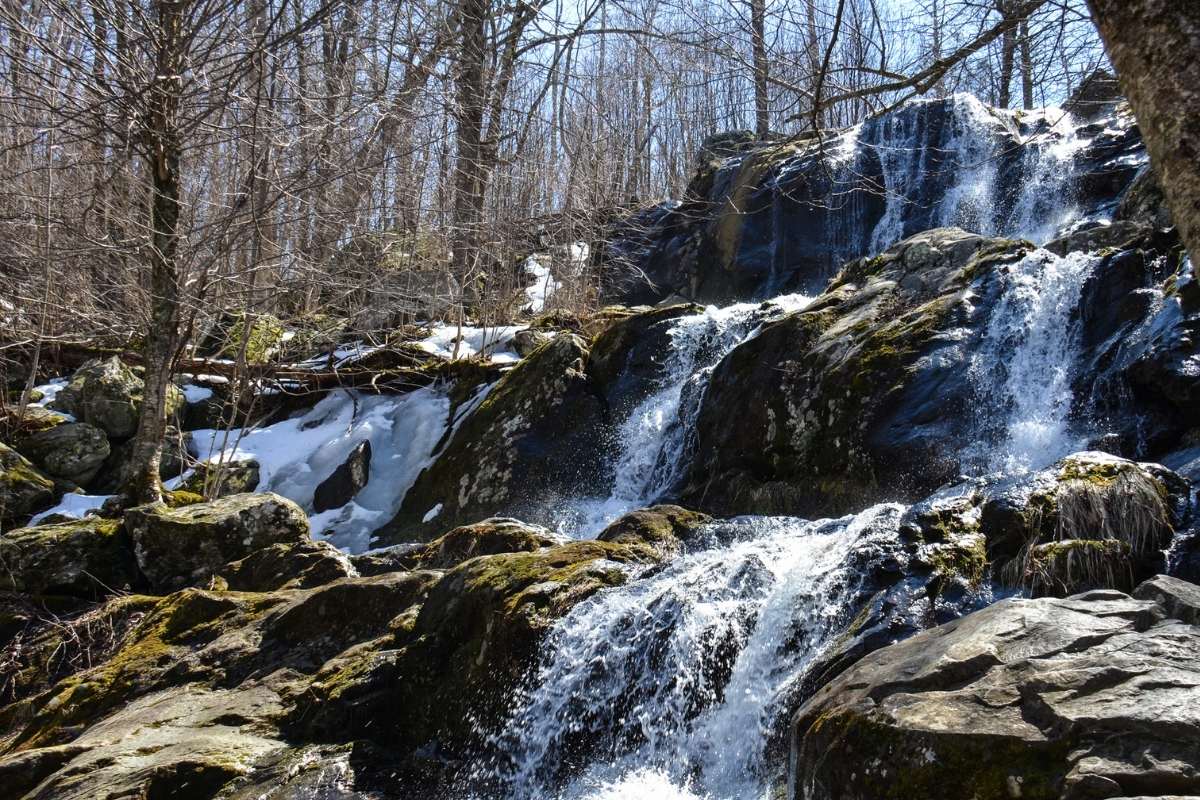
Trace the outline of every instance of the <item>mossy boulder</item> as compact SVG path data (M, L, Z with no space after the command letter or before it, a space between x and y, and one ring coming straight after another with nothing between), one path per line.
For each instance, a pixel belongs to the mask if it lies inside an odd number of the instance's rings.
M24 437L18 441L18 450L49 475L82 486L89 484L97 474L110 454L110 446L104 431L86 423L65 423Z
M1200 707L1193 699L1199 681L1200 629L1171 616L1178 604L1133 599L1114 591L1097 591L1065 599L1007 600L868 655L820 691L797 712L792 724L792 792L799 798L882 798L944 797L989 800L1077 798L1193 794L1200 790Z
M1005 584L1023 588L1037 595L1064 595L1095 588L1129 590L1164 567L1163 553L1183 523L1190 495L1185 480L1161 466L1130 461L1098 452L1075 453L1047 469L994 487L979 508L979 521L987 539L987 552L997 577Z
M10 531L0 538L0 590L22 592L35 595L65 595L95 599L138 586L139 577L130 540L125 534L121 521L92 516L75 521L52 525L43 525Z
M378 533L378 542L427 541L447 528L488 518L500 510L519 513L526 507L543 506L547 497L572 495L583 481L603 467L600 434L605 418L603 401L584 371L589 348L579 336L562 333L511 368L491 387L482 403L462 421L406 495L398 515ZM440 506L440 512L426 521L431 509Z
M229 590L243 592L266 592L284 589L303 589L323 585L344 577L354 577L358 574L346 555L329 543L322 541L307 541L298 543L276 543L255 551L246 557L228 564L216 571L215 582Z
M30 516L51 506L59 493L53 480L37 469L27 458L0 442L0 526L27 521Z
M223 498L231 495L249 493L256 490L260 481L260 465L256 460L248 459L221 463L203 462L196 464L191 474L181 482L179 488L203 496L210 496L214 498Z
M155 591L169 591L187 586L205 585L226 564L242 559L260 549L276 544L298 544L308 541L309 529L307 517L295 503L277 495L268 493L238 495L175 509L160 503L136 507L125 512L125 525L133 542L138 565Z
M1019 260L1031 248L1025 243L988 239L956 229L937 229L907 239L877 257L851 262L811 306L764 326L759 334L734 349L714 371L697 424L698 446L681 497L687 505L721 514L756 513L840 514L883 500L916 500L960 474L961 445L971 420L967 410L977 395L967 368L970 353L963 332L979 337L978 295L994 292L999 267Z
M505 553L530 552L565 543L566 538L540 526L530 525L514 519L502 518L492 518L473 524L456 528L426 545L407 554L405 559L413 568L430 569L448 569L477 556L493 555Z
M74 373L68 385L57 393L50 407L73 415L77 420L98 427L114 440L129 438L136 432L144 390L143 381L116 356L87 362ZM170 384L167 389L167 413L172 416L180 412L185 405L184 395L178 387Z
M712 518L707 515L677 506L664 504L627 513L613 522L596 537L600 541L629 545L646 545L652 547L665 558L677 556L700 536L705 525L712 522Z
M244 312L235 312L224 315L209 337L208 346L219 357L236 360L244 355L246 363L254 365L265 364L277 353L283 342L286 330L281 320L271 314L248 314Z

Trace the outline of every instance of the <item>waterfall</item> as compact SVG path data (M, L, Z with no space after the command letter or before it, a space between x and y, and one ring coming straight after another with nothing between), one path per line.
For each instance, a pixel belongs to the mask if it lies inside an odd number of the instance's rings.
M643 797L652 789L661 797L758 798L765 791L764 752L788 705L787 698L808 667L850 620L875 559L896 556L896 531L903 507L888 503L842 519L809 522L792 518L748 517L712 525L707 532L712 547L680 557L658 572L584 601L556 624L543 648L540 666L494 744L506 760L481 770L506 787L505 796L578 798Z
M874 152L879 162L886 205L868 240L869 252L879 252L914 232L937 226L956 226L985 235L1006 235L1044 243L1078 219L1080 212L1072 201L1075 156L1088 142L1077 135L1074 119L1056 107L1023 113L1026 127L1038 131L1023 137L1017 113L991 109L972 96L959 94L944 101L917 101L871 121L866 133L858 138L861 146ZM1005 197L998 178L1007 156L1021 151L1014 180L1018 188ZM944 126L935 126L933 108L941 102L953 104Z
M1073 253L1063 258L1039 248L1002 272L1001 294L989 320L981 346L973 358L970 372L980 397L976 461L988 471L1012 474L1039 468L1082 446L1083 441L1070 433L1069 418L1073 398L1071 382L1078 333L1073 321L1084 284L1099 258L1091 254Z
M660 377L648 395L635 406L620 425L615 435L614 478L608 497L581 500L558 514L557 522L561 529L594 536L607 524L626 512L650 505L670 490L686 466L688 445L712 371L738 345L754 335L765 320L782 313L803 309L812 299L802 295L783 295L764 303L742 303L720 308L712 306L672 321L669 331L669 352Z

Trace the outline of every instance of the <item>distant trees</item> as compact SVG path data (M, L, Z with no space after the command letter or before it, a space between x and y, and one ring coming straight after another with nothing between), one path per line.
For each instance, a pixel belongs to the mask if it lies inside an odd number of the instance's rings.
M485 0L12 0L0 6L0 318L0 359L19 358L21 375L44 347L105 337L110 345L141 350L151 400L131 493L154 496L152 442L162 434L157 405L175 362L223 312L298 318L332 314L367 334L425 313L499 320L519 309L520 265L530 250L599 239L620 209L680 195L691 176L694 156L708 134L746 128L759 135L841 127L911 97L969 91L1007 105L1019 80L1020 103L1026 107L1064 98L1104 57L1083 0L806 0L799 2L665 0L502 3ZM558 303L594 303L598 278L588 260L576 264Z

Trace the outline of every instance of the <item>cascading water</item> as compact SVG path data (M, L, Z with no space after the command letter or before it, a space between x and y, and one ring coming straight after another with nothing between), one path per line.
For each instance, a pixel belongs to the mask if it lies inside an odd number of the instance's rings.
M1071 200L1075 156L1088 142L1077 135L1074 121L1068 113L1052 107L1028 114L1038 132L1022 138L1017 117L987 107L971 95L956 95L944 101L952 104L952 112L939 129L930 110L937 101L916 102L871 121L857 140L865 152L873 152L879 164L885 198L884 213L869 236L869 252L878 252L916 231L939 226L957 226L979 234L1021 237L1043 244L1078 218L1079 212ZM1010 197L1003 197L998 179L1004 161L1019 150L1022 154L1016 169L1018 188Z
M647 397L631 410L615 434L614 480L608 497L596 500L582 500L558 517L560 528L591 536L623 513L652 504L672 487L686 463L687 440L692 431L712 369L739 344L752 336L766 319L803 308L812 299L802 295L785 295L764 303L740 303L722 308L714 307L674 320L668 333L670 346L660 379Z
M641 798L653 786L665 797L762 798L768 780L763 757L796 682L853 615L874 561L896 556L896 532L903 507L889 503L840 520L808 522L791 518L749 517L715 524L707 531L712 547L682 556L660 571L584 601L558 623L544 646L541 665L495 743L506 760L486 765L475 778L499 782L508 797Z
M1045 250L1036 250L1002 272L1001 294L989 320L980 349L972 359L972 377L981 398L976 460L984 470L1006 474L1021 473L1047 465L1084 444L1070 432L1069 417L1073 399L1071 379L1077 333L1072 321L1084 284L1098 260L1095 256L1076 252L1062 258Z

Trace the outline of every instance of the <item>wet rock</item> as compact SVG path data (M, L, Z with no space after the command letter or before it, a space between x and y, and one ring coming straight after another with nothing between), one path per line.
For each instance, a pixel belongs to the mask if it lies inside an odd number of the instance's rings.
M878 257L851 262L822 296L800 312L763 326L759 334L736 347L714 371L697 423L697 449L680 496L686 505L719 514L766 513L837 515L883 500L916 500L961 474L962 441L966 440L978 394L967 368L972 346L978 346L978 296L994 297L999 271L1026 256L1028 245L1005 240L990 240L955 229L938 229L909 238Z
M85 423L66 423L23 438L18 443L18 450L50 475L81 486L86 485L93 480L110 453L110 447L106 436L102 430Z
M319 484L315 490L313 504L314 511L318 513L342 507L351 501L367 483L370 475L371 443L365 439L353 448L344 462L335 469L333 473Z
M10 531L0 538L0 590L22 592L33 595L66 595L84 598L98 598L129 589L140 582L131 544L120 521L93 517L53 525L42 525Z
M220 463L202 462L194 466L192 474L182 481L179 488L196 494L219 498L256 491L260 482L260 465L254 458Z
M38 470L31 462L16 451L0 442L0 525L20 524L27 521L30 516L51 506L61 492L57 490L53 480Z
M571 496L583 481L603 468L599 436L604 420L604 404L584 371L588 348L580 336L561 334L504 374L474 411L462 421L431 464L419 475L396 517L377 534L380 544L429 539L447 528L492 516L502 508L509 513L520 513L525 506L543 506L553 496ZM441 506L439 514L426 520L431 509Z
M705 525L711 522L712 518L704 514L673 505L659 505L626 514L614 521L597 536L597 540L628 545L644 544L654 548L665 558L677 556L691 543L697 539Z
M1157 465L1141 464L1101 453L1087 452L1072 455L1040 473L993 487L980 507L980 526L987 540L987 551L997 577L1008 585L1021 587L1037 595L1064 595L1095 588L1112 588L1127 591L1165 566L1162 556L1183 521L1189 492L1185 480Z
M652 548L591 541L575 541L533 551L480 556L460 563L438 579L417 612L393 620L394 640L387 650L360 654L351 660L329 666L319 679L314 713L299 721L306 735L324 736L334 731L386 732L392 742L404 748L436 747L448 753L467 753L505 716L512 691L536 664L538 644L554 621L601 588L625 583L631 570L658 560Z
M1166 228L1173 227L1170 211L1161 187L1150 165L1145 165L1138 172L1128 187L1121 196L1115 216L1115 220L1131 220L1146 223L1158 228Z
M264 547L237 561L230 563L215 572L217 582L223 581L227 590L246 592L266 592L284 589L303 589L323 585L344 577L356 577L358 573L347 556L329 543L321 541L307 541L298 543L278 543Z
M167 591L184 587L204 585L228 563L242 559L260 549L276 544L296 544L308 541L308 519L293 501L268 493L238 495L176 509L161 505L140 506L125 512L125 525L133 542L138 565L156 591Z
M1065 599L1007 600L869 655L817 693L795 716L792 728L792 789L796 796L813 800L846 797L972 797L984 800L1085 798L1142 795L1156 796L1200 792L1200 704L1196 704L1200 629L1173 616L1172 608L1112 591L1097 591Z
M106 360L93 360L80 367L72 377L69 384L58 392L50 407L73 415L77 420L100 428L112 439L130 438L136 431L144 387L143 383L116 355ZM167 389L167 409L170 416L181 411L186 402L180 389L172 384Z

